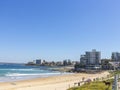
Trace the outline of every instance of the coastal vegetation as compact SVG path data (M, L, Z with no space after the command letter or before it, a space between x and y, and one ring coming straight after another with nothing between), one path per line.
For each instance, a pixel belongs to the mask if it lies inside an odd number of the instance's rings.
M119 74L120 74L120 71L118 70L114 71L109 71L110 75L107 76L107 78L108 78L105 82L104 79L101 81L96 81L89 83L83 85L78 87L74 87L67 90L112 90L112 86L113 80L114 75ZM108 85L106 85L106 81L107 83ZM120 80L120 79L118 80L119 82ZM109 82L110 84L108 84Z
M110 85L107 85L102 81L90 82L92 83L85 84L79 87L76 87L68 89L69 90L112 90L112 84L113 80L111 79L112 80L108 80L105 82L110 82Z
M109 72L111 76L113 76L117 74L120 74L120 70L115 70L117 71L111 71Z

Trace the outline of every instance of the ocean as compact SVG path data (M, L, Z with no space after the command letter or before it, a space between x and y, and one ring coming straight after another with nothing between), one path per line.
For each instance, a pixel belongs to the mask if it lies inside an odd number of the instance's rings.
M47 77L52 76L59 75L68 74L66 73L62 73L58 71L54 71L49 68L51 67L41 66L26 66L22 64L0 64L0 82L6 82L10 81L8 82L13 81L24 80L36 78L41 77Z

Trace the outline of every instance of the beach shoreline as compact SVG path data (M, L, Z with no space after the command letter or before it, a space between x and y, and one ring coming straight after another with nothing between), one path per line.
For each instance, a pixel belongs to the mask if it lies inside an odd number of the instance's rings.
M94 74L78 73L71 74L58 76L54 76L42 78L37 78L33 79L25 80L10 82L6 82L0 83L0 90L66 90L71 87L74 87L74 83L79 82L81 81L84 76L85 80L88 79L94 80L92 79L96 78L100 78L105 77L103 78L108 77L106 76L110 74L106 71L105 71L103 72L102 72Z
M46 73L35 75L34 74L32 75L27 74L29 75L22 75L14 76L0 77L0 83L10 82L14 82L21 81L34 79L39 78L44 78L57 76L61 76L70 74L74 74L73 73L65 72L59 72L55 73Z

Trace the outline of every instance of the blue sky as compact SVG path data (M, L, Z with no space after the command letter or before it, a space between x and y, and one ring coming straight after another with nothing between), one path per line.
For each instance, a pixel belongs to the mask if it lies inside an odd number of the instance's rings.
M84 54L85 51L88 51L92 49L96 49L102 52L102 58L110 58L112 50L113 51L120 51L120 41L119 43L120 37L120 1L118 0L1 0L0 3L0 58L0 62L26 62L35 59L39 58L47 60L63 60L69 58L73 60L79 60L80 56L80 54Z

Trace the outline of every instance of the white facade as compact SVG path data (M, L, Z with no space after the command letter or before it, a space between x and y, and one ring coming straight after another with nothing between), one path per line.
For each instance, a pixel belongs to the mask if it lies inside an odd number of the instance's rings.
M84 57L85 58L81 57L81 62L86 62L86 65L99 65L101 62L101 53L99 51L93 50L91 52L89 51L90 52L87 51L84 56ZM83 55L82 54L82 56L83 56Z

